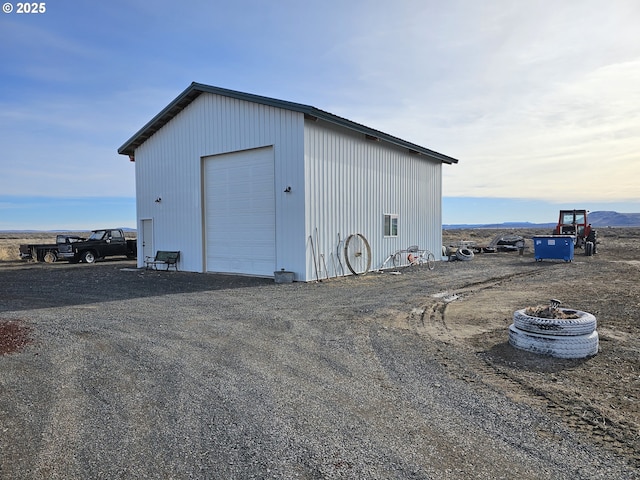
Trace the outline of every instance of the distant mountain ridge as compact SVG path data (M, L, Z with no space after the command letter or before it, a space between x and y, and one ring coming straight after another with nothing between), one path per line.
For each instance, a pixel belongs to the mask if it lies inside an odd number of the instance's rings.
M613 227L636 226L640 226L640 213L620 213L613 211L598 211L589 213L588 216L590 222L592 226L601 227L605 227L609 226Z
M609 227L640 227L640 213L621 213L613 211L595 211L588 213L589 222L594 227L600 228ZM478 228L494 228L498 229L502 228L506 229L513 228L554 228L557 222L539 223L524 222L509 222L490 224L447 224L443 225L443 229Z
M640 213L621 213L613 211L595 211L588 213L589 221L593 227L599 228L612 227L640 227ZM556 221L545 223L535 223L523 221L521 222L509 222L486 224L442 224L443 229L483 228L490 229L538 228L553 229L556 225ZM0 233L39 233L48 232L53 234L58 233L65 233L88 232L88 230L81 230L71 229L69 230L0 230ZM126 233L136 232L135 228L120 227Z

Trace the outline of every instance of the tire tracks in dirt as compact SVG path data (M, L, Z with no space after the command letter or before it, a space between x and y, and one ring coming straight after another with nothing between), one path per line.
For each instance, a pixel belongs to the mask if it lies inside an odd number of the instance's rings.
M575 392L567 393L554 385L555 376L550 380L540 382L539 376L531 378L531 371L540 371L539 363L543 365L564 362L562 360L543 357L527 352L516 352L526 360L518 362L515 350L505 341L487 349L475 348L469 338L457 336L455 326L451 327L448 317L448 305L461 299L468 300L480 292L505 285L517 279L539 276L548 272L533 271L516 273L467 284L451 292L437 294L419 308L414 308L406 317L407 328L419 334L427 336L436 342L436 357L453 376L470 384L478 384L502 392L514 401L535 407L558 419L573 431L585 435L595 444L628 459L632 466L640 469L638 426L632 423L613 419L598 405L596 399L576 398ZM538 431L541 436L556 435L548 431ZM450 352L452 346L456 349L455 353Z

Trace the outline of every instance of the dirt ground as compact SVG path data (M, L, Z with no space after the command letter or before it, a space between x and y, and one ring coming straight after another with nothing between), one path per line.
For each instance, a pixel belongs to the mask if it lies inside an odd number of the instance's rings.
M530 405L547 413L594 444L623 458L636 468L640 468L640 229L612 229L599 229L598 253L590 258L577 249L572 263L554 260L534 261L531 237L548 231L521 229L513 232L490 230L450 230L443 232L443 245L456 245L462 241L472 241L479 245L488 244L496 234L515 233L527 238L525 253L479 253L469 262L458 261L438 264L431 277L434 283L429 289L438 293L423 295L399 285L390 291L391 275L371 273L360 277L325 281L335 290L357 287L362 295L375 299L367 309L358 307L359 322L369 322L429 338L439 364L453 377L471 384L482 384L504 393L514 402ZM534 354L515 349L507 343L507 329L512 320L514 310L548 302L552 297L561 300L564 306L593 313L597 317L600 340L599 353L594 357L575 360L563 360ZM29 326L16 330L16 321L4 322L4 330L0 329L0 342L6 343L2 355L16 355L28 342ZM186 275L158 276L161 287L175 293L210 287L194 285L198 280ZM0 264L0 269L43 274L62 265L28 265L13 258L5 258ZM11 291L0 291L0 300L5 299L5 312L15 308L24 309ZM0 244L10 257L14 247L24 239L14 238L0 238ZM261 286L265 281L230 276L226 282ZM403 285L409 285L413 275L423 277L411 268L401 271ZM87 271L94 265L64 266L71 276L75 268ZM14 349L7 348L11 335L20 336ZM335 305L336 316L345 315L345 305ZM55 306L56 302L50 294L45 306ZM67 272L59 269L57 279ZM384 302L392 293L394 301ZM114 291L114 301L120 293Z
M424 306L424 313L416 321L415 328L424 334L477 353L471 372L483 381L494 384L517 400L539 405L561 416L565 422L605 446L633 458L636 465L640 467L640 229L599 229L598 254L587 258L580 249L576 250L574 261L569 265L557 260L530 263L523 271L504 276L498 273L489 281L477 283L472 281L463 289L456 291L457 299L449 303L444 300ZM522 352L505 343L505 329L512 321L513 305L524 308L536 301L543 304L552 298L561 299L564 306L593 313L597 319L600 344L598 356L581 360L563 360ZM479 246L485 244L496 235L496 231L470 230L460 231L450 230L443 234L444 245L453 245L462 240L476 241ZM528 238L526 258L530 259L533 248L530 238L535 234L548 235L546 231L530 230L513 231Z

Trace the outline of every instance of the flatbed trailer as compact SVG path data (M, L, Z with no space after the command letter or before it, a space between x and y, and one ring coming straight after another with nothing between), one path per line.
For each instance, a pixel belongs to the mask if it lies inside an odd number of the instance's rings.
M84 240L84 238L74 235L56 235L56 244L22 244L19 246L20 258L23 260L28 260L38 262L54 263L61 257L59 249L60 245L68 244Z
M20 256L21 260L30 260L39 262L54 263L58 258L58 244L23 244L19 246Z

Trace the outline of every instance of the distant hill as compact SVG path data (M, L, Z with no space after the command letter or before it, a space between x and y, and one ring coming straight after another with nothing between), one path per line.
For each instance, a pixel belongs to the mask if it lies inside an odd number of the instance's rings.
M588 216L592 226L601 227L631 227L640 226L640 213L620 213L612 211L599 211L595 212L590 212Z
M544 228L553 229L556 224L554 223L542 223L520 222L504 222L506 223L482 224L443 224L442 228L446 230L461 229L505 229Z
M86 230L70 229L60 229L56 230L0 230L0 233L4 234L15 233L35 234L46 233L56 234L61 233L87 233L91 231L90 229ZM120 227L106 227L109 228L121 228L124 233L129 233L136 232L136 228Z
M640 213L622 213L611 211L595 211L588 214L589 221L593 227L640 227ZM443 229L483 228L492 229L536 228L545 228L554 229L556 222L542 223L534 223L522 221L524 222L509 222L490 224L449 224L443 225Z

